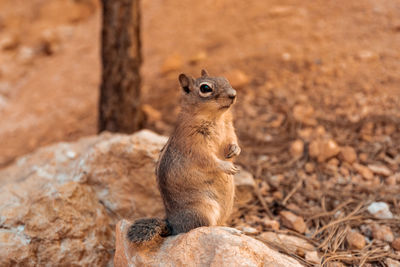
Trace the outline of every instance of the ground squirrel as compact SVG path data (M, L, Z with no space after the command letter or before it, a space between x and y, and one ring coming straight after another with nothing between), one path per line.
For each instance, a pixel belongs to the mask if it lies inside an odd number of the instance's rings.
M139 243L151 240L157 235L166 236L187 232L192 229L203 226L209 226L222 225L229 216L232 210L234 197L234 184L233 175L238 171L231 159L241 153L234 130L230 108L236 99L236 92L224 77L210 77L206 71L202 70L200 78L195 79L185 74L179 74L179 80L182 90L181 111L178 117L176 128L161 152L156 168L157 181L166 212L166 219L147 218L137 220L130 226L127 235L132 242Z

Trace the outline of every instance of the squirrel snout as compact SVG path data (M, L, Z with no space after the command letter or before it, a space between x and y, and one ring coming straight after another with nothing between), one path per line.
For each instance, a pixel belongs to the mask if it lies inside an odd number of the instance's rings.
M228 91L228 97L231 99L235 99L236 97L236 90L232 89Z

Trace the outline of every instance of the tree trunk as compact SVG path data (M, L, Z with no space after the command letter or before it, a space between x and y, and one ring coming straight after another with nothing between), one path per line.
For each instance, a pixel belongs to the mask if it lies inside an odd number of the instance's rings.
M102 45L102 79L99 108L99 132L104 131L131 133L139 129L143 126L143 116L140 106L140 92L141 80L140 76L141 54L140 29L140 6L139 0L102 0L103 12Z

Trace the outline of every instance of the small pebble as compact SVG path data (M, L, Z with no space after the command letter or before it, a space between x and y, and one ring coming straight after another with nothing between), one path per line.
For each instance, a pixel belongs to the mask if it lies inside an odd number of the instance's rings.
M66 152L66 156L71 159L74 159L76 156L77 155L75 151L70 151L72 150Z
M390 258L386 258L385 263L387 267L400 267L400 261L395 260Z
M400 251L400 237L399 237L395 239L394 240L392 243L393 250L394 248L396 251Z
M319 256L317 251L306 251L305 253L305 257L306 261L308 261L316 264L320 263L321 260Z
M277 230L275 231L279 230L280 226L279 222L275 220L271 220L267 218L263 218L261 221L262 224L268 229Z
M369 180L373 179L374 175L372 171L367 167L357 163L354 163L353 166L354 168L364 179Z
M282 211L280 214L281 220L283 225L286 227L296 231L300 233L305 233L307 227L302 217L296 215L289 211Z
M366 244L366 242L364 236L357 232L352 231L348 233L346 239L350 249L355 249L360 250L364 248Z
M372 235L374 239L385 241L390 243L394 241L394 237L390 227L385 225L372 224Z
M302 140L298 139L291 143L290 150L290 154L291 152L292 157L297 158L301 157L303 155L304 149L304 142Z
M259 231L255 228L249 226L245 226L241 228L242 232L246 234L257 234Z
M340 155L343 159L345 161L351 164L355 162L357 160L357 156L356 152L354 148L349 146L346 146L341 148Z
M373 173L380 175L387 176L389 176L393 173L385 166L379 165L369 164L368 167Z
M368 207L368 212L378 219L391 219L393 218L393 214L391 212L387 203L383 202L372 202Z

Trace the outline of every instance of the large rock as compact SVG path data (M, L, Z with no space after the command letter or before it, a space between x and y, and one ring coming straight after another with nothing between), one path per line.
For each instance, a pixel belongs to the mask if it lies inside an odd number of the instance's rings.
M0 216L1 220L0 239L0 266L37 266L45 264L49 266L64 265L82 266L87 265L104 266L110 261L112 248L113 232L110 219L104 207L98 201L93 191L90 187L73 182L68 182L61 185L48 184L32 181L28 181L20 185L5 187L0 193Z
M185 234L181 234L177 236L172 236L137 246L129 242L126 238L126 233L128 228L131 223L125 220L121 220L117 225L116 230L116 251L114 259L114 267L133 266L222 266L257 266L292 267L303 266L292 258L275 251L271 249L259 241L240 233L238 230L225 227L203 227L195 229Z
M107 134L85 138L73 143L61 143L41 149L31 154L18 159L14 165L0 171L0 266L9 266L18 263L29 265L40 265L45 263L52 266L61 265L90 265L99 266L111 263L115 241L114 229L117 222L124 217L131 220L141 217L164 217L162 201L157 188L154 169L160 151L168 138L148 131L144 130L133 135ZM253 182L250 174L245 181L239 175L236 180L239 184L240 192L252 189L248 184Z
M166 137L162 137L148 131L142 131L131 136L104 134L99 136L82 139L75 143L62 143L41 149L30 155L20 158L15 164L0 172L0 266L9 266L17 264L34 265L48 264L49 266L64 265L81 265L103 266L109 264L113 254L114 240L114 228L117 221L122 218L136 218L144 216L163 216L163 207L155 182L154 167L160 149L166 141Z

